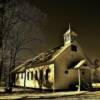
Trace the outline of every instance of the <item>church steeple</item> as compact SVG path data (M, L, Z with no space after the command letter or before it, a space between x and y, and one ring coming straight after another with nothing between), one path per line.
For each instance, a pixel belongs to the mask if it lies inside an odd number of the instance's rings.
M69 27L67 32L70 33L71 31L71 27L69 22Z
M73 31L72 31L70 23L69 22L69 27L67 31L64 35L64 45L65 45L72 42L76 40L77 34Z

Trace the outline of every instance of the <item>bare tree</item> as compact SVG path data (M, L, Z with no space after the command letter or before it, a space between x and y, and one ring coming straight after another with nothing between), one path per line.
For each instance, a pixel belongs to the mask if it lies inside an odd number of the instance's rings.
M18 1L16 0L3 0L6 1L2 3L3 5L3 13L1 14L2 16L0 20L1 20L0 26L1 24L2 28L0 27L1 44L1 64L0 68L3 69L4 69L5 83L6 83L5 85L8 89L8 91L11 84L9 83L12 83L11 76L8 77L9 72L16 66L16 58L18 54L21 50L25 49L29 50L29 48L27 48L27 44L32 41L36 40L40 40L36 38L34 38L34 37L30 39L31 38L27 39L25 38L25 34L23 34L27 32L27 29L24 30L22 26L25 26L23 25L28 24L28 26L33 25L32 22L35 24L34 29L35 29L39 30L35 27L36 26L40 27L41 20L44 21L42 20L46 17L42 15L44 14L40 14L43 16L39 16L40 11L38 14L35 7L34 9L35 9L33 13L35 14L31 15L33 14L28 14L28 11L27 10L23 11L24 9L24 4L22 8L20 7L19 6Z
M4 23L4 18L5 10L5 6L6 0L0 0L0 49L2 46L3 35ZM1 76L2 70L3 66L2 68L3 62L1 58L0 65L0 79L1 81Z

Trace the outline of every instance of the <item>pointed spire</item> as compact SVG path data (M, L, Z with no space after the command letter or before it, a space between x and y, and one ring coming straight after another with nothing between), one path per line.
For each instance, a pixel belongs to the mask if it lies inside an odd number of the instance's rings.
M67 32L70 33L71 31L71 26L69 22L69 27Z

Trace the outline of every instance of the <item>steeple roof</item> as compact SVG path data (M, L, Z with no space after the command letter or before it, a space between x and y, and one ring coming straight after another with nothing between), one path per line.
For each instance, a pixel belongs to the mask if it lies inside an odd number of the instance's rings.
M64 34L64 35L69 34L76 35L77 37L77 33L74 32L71 28L70 22L69 24L69 28L68 29Z

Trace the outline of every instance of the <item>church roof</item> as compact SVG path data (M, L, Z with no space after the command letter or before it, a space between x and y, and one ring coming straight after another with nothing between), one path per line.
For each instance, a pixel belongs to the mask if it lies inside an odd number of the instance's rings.
M41 53L35 57L26 61L22 64L18 66L13 70L10 72L22 71L26 70L24 69L27 68L33 65L41 64L51 62L57 58L67 47L69 47L70 44L66 46L59 46L55 48L51 49L48 50L48 51Z

